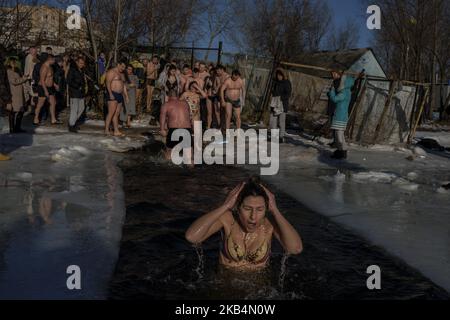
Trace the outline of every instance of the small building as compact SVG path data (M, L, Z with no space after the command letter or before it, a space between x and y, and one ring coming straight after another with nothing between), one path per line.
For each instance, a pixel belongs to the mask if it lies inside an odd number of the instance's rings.
M351 106L355 108L347 132L348 138L354 142L366 145L381 143L397 144L406 142L411 128L410 120L412 115L416 89L413 87L397 84L393 88L393 93L390 98L390 86L395 84L387 79L387 75L372 49L367 48L349 50L316 52L301 55L291 61L282 64L292 84L292 94L290 102L289 114L290 118L296 118L303 129L317 133L316 130L327 127L323 125L329 120L332 112L327 96L332 84L330 70L338 70L355 74L359 74L364 70L369 79L363 82L359 88L354 88L354 98ZM270 67L248 62L239 65L248 83L247 94L247 104L251 107L243 114L250 115L261 110L264 93L270 72Z
M298 56L299 57L291 62L312 66L331 70L340 70L355 73L359 73L364 70L366 75L370 77L385 79L388 78L386 74L371 48L363 48L359 49L354 49L338 51L324 51L306 54ZM331 76L328 71L326 71L308 68L296 68L300 72L314 76L326 78Z

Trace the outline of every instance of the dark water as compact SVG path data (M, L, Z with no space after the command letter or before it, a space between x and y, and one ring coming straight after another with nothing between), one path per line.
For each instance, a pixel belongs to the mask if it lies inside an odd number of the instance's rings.
M130 155L122 164L125 182L124 186L127 204L127 216L124 228L119 260L110 287L110 299L117 299L327 299L449 299L448 293L399 260L389 255L382 249L371 245L364 240L332 222L326 218L309 210L294 199L274 189L280 209L300 233L304 242L304 252L298 256L286 257L275 239L270 267L261 272L243 273L226 270L218 265L220 235L214 236L198 248L191 246L184 238L185 231L196 218L221 204L230 188L247 178L248 174L240 169L225 166L201 167L192 170L175 167L154 159L155 149ZM378 265L382 271L382 291L369 291L366 285L367 277L366 270L369 265Z

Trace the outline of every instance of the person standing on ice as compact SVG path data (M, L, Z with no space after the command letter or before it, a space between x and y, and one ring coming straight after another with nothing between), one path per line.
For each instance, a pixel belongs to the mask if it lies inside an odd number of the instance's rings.
M333 117L331 129L333 130L335 142L337 149L331 157L335 159L347 159L347 147L345 139L345 133L349 117L348 112L352 94L351 90L354 85L355 81L353 77L346 75L339 71L333 71L332 74L333 80L339 80L340 85L337 89L333 86L328 94L330 101L335 104L335 111Z
M79 129L77 124L79 119L83 113L85 109L85 97L86 77L84 72L85 64L85 59L82 57L78 57L74 65L70 68L67 76L67 80L70 103L70 114L68 128L70 133L77 133Z
M12 100L9 84L7 73L7 71L3 63L5 56L4 48L0 45L0 109L4 109L7 105L11 103L11 98ZM10 160L10 157L1 153L0 154L0 161L5 161ZM0 118L0 132L2 128L2 122Z
M280 129L280 143L285 143L286 125L286 115L289 110L289 101L291 97L292 93L292 85L290 81L281 69L277 69L275 77L272 92L271 112L270 117L270 129Z

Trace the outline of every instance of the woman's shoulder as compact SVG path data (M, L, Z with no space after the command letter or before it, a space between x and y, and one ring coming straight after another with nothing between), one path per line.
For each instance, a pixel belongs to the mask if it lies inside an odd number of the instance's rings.
M228 210L220 217L220 219L224 225L228 226L232 224L234 220L234 217L232 211Z

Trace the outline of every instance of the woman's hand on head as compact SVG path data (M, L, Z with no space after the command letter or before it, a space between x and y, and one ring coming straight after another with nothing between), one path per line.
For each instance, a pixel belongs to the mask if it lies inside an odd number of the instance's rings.
M231 191L229 193L224 203L224 205L228 210L232 210L235 206L237 202L237 200L245 184L246 183L242 182Z
M261 186L265 191L268 198L268 210L273 213L273 212L278 210L276 202L275 195L271 192L264 186L261 184L260 184Z

